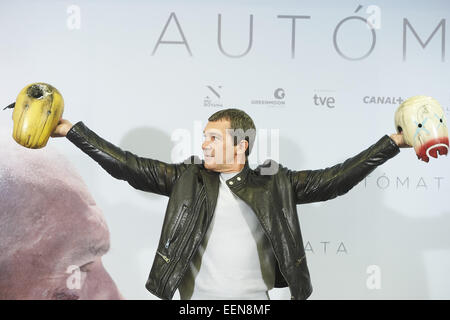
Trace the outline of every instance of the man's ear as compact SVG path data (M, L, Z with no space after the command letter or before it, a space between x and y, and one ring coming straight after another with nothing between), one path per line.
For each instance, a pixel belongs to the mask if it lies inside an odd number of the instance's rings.
M246 151L248 147L248 141L246 140L241 140L239 144L237 146L237 153L240 154L245 154Z

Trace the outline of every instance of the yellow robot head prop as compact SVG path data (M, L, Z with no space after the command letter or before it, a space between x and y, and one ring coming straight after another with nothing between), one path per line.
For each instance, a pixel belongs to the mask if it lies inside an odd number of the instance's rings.
M58 90L49 84L43 83L34 83L27 86L21 90L15 102L4 109L14 108L12 119L14 123L13 130L13 137L16 142L25 147L35 149L41 148L46 145L51 134L54 130L62 116L64 109L64 102L62 97Z

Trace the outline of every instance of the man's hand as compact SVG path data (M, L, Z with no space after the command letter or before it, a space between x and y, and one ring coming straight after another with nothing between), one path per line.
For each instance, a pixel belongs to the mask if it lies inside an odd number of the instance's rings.
M397 145L400 148L408 148L413 147L405 143L403 135L403 133L399 133L401 134L391 134L390 137Z
M67 133L72 127L73 126L72 123L65 119L63 119L61 118L58 123L58 124L53 132L52 131L51 137L55 138L58 137L65 137Z

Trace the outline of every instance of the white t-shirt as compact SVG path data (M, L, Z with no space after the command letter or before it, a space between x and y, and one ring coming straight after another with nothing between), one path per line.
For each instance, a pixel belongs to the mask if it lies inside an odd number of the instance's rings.
M270 243L263 230L256 215L250 207L230 190L225 182L238 173L221 173L218 198L213 218L206 234L197 252L194 256L179 289L181 299L203 299L207 300L222 299L252 299L256 300L269 299L267 291L274 287L275 275L275 258Z

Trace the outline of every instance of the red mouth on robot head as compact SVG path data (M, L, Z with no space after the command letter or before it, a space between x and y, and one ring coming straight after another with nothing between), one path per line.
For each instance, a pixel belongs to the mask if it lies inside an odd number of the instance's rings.
M430 156L436 158L440 155L447 155L448 153L449 145L449 141L448 137L442 137L438 138L435 138L428 141L424 144L420 146L418 150L416 150L416 153L419 159L426 162L429 162L429 158Z

